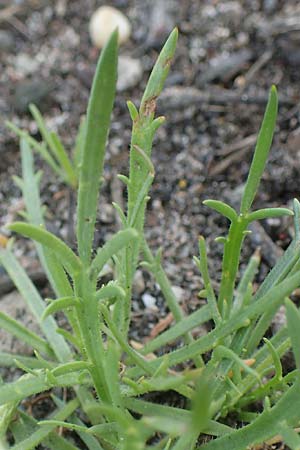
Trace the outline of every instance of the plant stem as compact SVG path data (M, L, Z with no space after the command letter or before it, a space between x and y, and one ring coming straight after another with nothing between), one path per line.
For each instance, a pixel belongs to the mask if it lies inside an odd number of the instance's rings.
M247 219L242 215L240 215L237 220L232 222L230 226L228 236L224 245L224 252L222 266L222 275L220 288L218 302L219 309L223 318L228 318L231 311L233 300L233 296L237 272L238 270L240 255L242 244L245 237L245 233L248 223Z

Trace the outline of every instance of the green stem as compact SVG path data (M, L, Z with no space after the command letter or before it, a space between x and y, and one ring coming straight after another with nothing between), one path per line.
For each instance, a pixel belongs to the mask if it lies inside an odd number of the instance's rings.
M228 318L231 311L233 300L233 296L237 272L238 271L240 255L242 244L245 237L245 233L248 223L247 219L241 215L240 215L237 220L232 222L229 231L228 236L224 245L224 251L222 267L222 276L218 301L219 309L223 317Z
M91 367L89 370L93 380L99 399L104 402L112 403L112 399L110 397L110 392L105 375L105 368L103 364L105 357L105 352L100 330L98 303L95 297L91 282L90 282L87 274L83 270L78 279L74 280L76 295L84 300L83 301L78 308L78 313L81 317L80 324L84 341L86 356L91 363Z
M173 291L169 280L161 264L157 264L153 255L146 241L144 239L142 243L143 253L146 261L150 266L155 278L159 285L163 294L169 309L172 313L176 322L179 323L184 317L183 312ZM192 343L194 340L191 333L189 332L184 334L184 342L188 344ZM195 356L194 360L196 367L203 367L204 363L201 356Z

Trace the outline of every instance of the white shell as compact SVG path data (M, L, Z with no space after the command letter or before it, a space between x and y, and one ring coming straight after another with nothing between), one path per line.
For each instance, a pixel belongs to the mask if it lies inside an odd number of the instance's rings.
M90 20L89 29L91 39L93 43L96 47L101 48L105 45L111 34L118 27L119 37L119 44L125 43L129 39L131 32L131 25L129 21L125 15L115 8L108 6L102 6L95 11L92 16Z

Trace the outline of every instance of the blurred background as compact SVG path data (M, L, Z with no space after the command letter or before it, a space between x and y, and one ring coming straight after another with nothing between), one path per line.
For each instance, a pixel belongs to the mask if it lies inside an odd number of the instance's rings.
M126 101L130 99L138 105L149 74L161 47L174 25L179 27L179 40L175 58L163 93L158 103L157 114L166 116L166 123L158 132L152 155L156 170L147 219L147 235L152 248L163 247L164 265L179 298L190 310L200 304L197 294L202 285L191 256L197 254L197 239L200 233L208 238L211 273L217 285L222 251L221 245L214 242L214 238L225 233L227 222L201 204L205 198L217 198L238 207L242 186L245 180L271 84L277 84L280 98L279 118L272 151L255 206L289 206L293 197L300 197L299 169L300 163L299 91L300 85L300 3L295 0L240 0L235 1L211 0L118 0L105 2L93 0L0 0L0 226L15 219L23 206L19 190L12 181L12 175L20 174L20 158L17 137L4 126L6 118L29 131L36 139L40 139L37 128L28 111L28 103L35 103L42 112L49 128L58 132L68 150L72 152L80 119L85 112L92 79L101 46L113 23L119 22L121 36L118 89L105 166L105 178L97 224L96 244L100 244L119 227L111 201L126 202L125 190L116 177L117 173L127 173L127 167L131 127ZM41 185L42 198L47 208L48 228L65 239L74 247L74 196L36 156L36 166L45 170ZM291 238L292 224L288 219L270 219L256 226L246 242L244 256L248 256L260 245L263 260L260 277L272 266ZM141 318L139 334L148 332L143 320L156 322L162 302L159 290L146 273L140 269L137 276L134 308L138 317L143 309L149 310L147 316ZM15 247L25 267L32 271L39 270L32 244L19 238ZM97 9L112 6L103 18Z

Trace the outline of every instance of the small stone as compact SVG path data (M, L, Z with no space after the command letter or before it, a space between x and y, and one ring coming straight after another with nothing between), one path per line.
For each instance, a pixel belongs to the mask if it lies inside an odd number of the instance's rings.
M15 61L15 66L17 71L24 76L35 73L39 68L40 64L38 60L31 57L27 54L25 53L21 53L16 56Z
M131 58L127 56L120 56L118 62L118 72L117 91L124 91L137 85L142 78L143 72L142 66L140 60Z
M105 224L110 224L114 222L115 220L115 210L112 205L108 204L103 204L102 206L101 204L99 216L101 222Z
M6 30L0 30L0 50L3 51L10 52L14 50L15 46L15 41L13 35L13 34Z
M21 323L24 326L30 330L40 335L40 330L34 317L28 307L25 301L18 292L15 291L0 298L0 311ZM15 337L11 334L0 328L0 351L21 354L25 356L33 354L33 349L29 346Z
M298 154L300 149L300 127L299 127L288 135L287 142L288 149L293 155L293 156Z
M142 295L142 300L144 304L145 308L155 310L157 310L156 301L156 299L151 295L147 293L146 293Z
M141 270L137 270L135 273L133 281L133 287L135 292L139 295L143 293L145 289L145 283L142 271Z
M40 104L43 99L48 95L52 88L48 81L29 80L21 82L16 89L13 102L16 111L22 113L26 112L30 103L34 103L36 105L40 108Z
M119 43L122 44L126 42L129 38L131 33L131 25L129 21L125 15L115 8L108 6L102 6L95 11L92 16L90 20L89 29L91 39L94 45L99 48L103 48L110 36L113 31L117 28L119 33Z
M278 0L264 0L263 3L263 8L266 13L270 14L275 12L278 7Z
M71 50L69 49L77 48L80 44L80 35L71 27L65 27L63 33L59 35L59 39L61 43L61 47L66 50Z
M184 298L185 290L179 286L172 286L172 290L177 299L180 304Z

